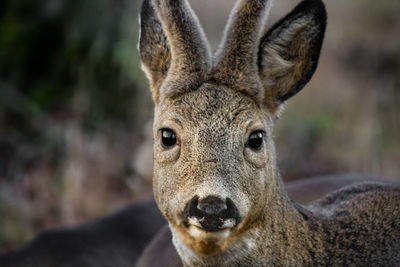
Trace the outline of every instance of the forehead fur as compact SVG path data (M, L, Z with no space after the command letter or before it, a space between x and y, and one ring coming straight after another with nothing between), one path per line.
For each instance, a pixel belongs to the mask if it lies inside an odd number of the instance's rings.
M266 109L260 106L250 97L242 93L223 86L205 83L196 90L189 92L178 97L164 100L157 109L160 115L164 119L171 116L173 119L189 121L196 125L202 124L208 127L218 126L219 127L232 123L239 117L245 117L241 120L248 120L252 117L257 118L268 118L268 113ZM224 125L220 124L225 121Z

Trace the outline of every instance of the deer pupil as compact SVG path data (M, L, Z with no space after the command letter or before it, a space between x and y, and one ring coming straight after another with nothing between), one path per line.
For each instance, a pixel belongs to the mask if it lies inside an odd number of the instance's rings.
M162 129L162 133L161 142L163 147L168 148L176 144L176 136L174 132L170 129Z
M259 150L262 148L263 142L263 132L261 131L255 131L250 134L250 135L247 142L247 147L251 148L253 150Z

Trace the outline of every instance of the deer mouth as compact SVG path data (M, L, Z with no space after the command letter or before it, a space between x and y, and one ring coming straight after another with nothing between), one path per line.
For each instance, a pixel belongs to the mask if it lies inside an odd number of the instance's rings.
M234 229L238 224L240 220L238 211L232 200L228 198L224 200L214 196L210 196L199 201L199 197L195 196L186 206L183 213L184 222L184 226L188 228L195 228L197 232L198 230L213 233Z
M196 227L201 230L203 230L209 232L215 232L222 231L228 229L233 229L236 225L236 220L232 218L228 219L223 219L222 217L218 217L210 218L206 219L206 217L203 217L199 219L196 217L190 217L188 218L187 227L192 226Z

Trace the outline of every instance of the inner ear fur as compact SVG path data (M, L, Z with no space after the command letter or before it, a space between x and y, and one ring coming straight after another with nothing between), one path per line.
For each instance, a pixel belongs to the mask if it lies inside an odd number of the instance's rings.
M260 43L258 61L260 79L264 87L265 93L265 102L270 108L275 109L282 103L294 95L302 89L311 78L317 66L326 26L326 12L324 4L319 0L305 0L295 7L293 11L276 23L263 37Z

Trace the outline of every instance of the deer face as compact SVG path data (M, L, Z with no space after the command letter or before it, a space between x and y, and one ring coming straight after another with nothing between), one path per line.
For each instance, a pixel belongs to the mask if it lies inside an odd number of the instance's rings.
M141 11L141 33L139 47L144 71L148 76L155 106L153 134L154 138L154 169L153 190L158 206L170 224L176 240L192 251L201 255L210 256L226 250L256 224L260 214L265 214L268 206L274 204L273 194L281 184L277 171L272 133L273 125L280 111L283 102L299 91L310 79L316 67L324 33L326 16L323 4L317 0L305 0L288 15L265 33L263 27L269 7L269 1L239 1L232 13L221 48L213 61L204 34L187 2L183 0L145 0Z
M219 239L227 236L238 226L251 218L250 214L257 215L265 201L266 190L273 181L274 162L273 143L271 138L272 118L249 97L228 88L205 83L198 89L175 99L166 101L156 108L156 114L154 124L154 193L160 208L173 226L183 233L187 233L187 239Z

